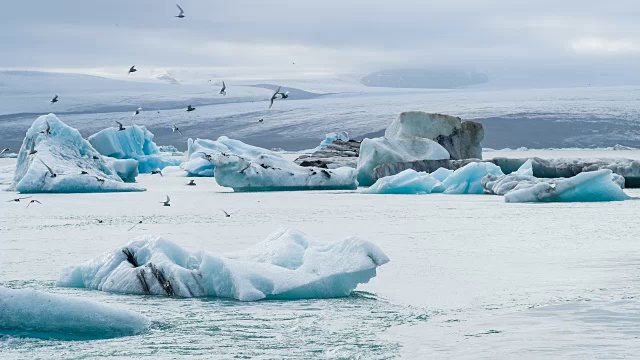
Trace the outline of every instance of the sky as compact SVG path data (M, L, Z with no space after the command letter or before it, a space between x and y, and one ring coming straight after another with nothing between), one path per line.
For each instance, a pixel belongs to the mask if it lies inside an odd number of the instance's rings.
M187 69L210 68L242 73L286 72L345 73L365 74L377 70L393 68L452 68L485 72L498 77L507 74L546 74L550 76L582 76L592 74L625 78L635 76L640 53L640 2L633 0L596 1L592 0L432 0L325 0L319 1L297 0L179 0L187 17L178 20L175 1L155 0L117 0L99 1L77 0L22 0L5 3L0 18L0 69L34 69L82 72L116 72L135 63L138 67L158 69Z

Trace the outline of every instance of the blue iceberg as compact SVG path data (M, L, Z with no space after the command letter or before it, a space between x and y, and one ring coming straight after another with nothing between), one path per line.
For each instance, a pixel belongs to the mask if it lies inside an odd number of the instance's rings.
M89 137L88 139L92 146L102 155L118 159L134 159L138 161L138 171L141 173L149 173L154 170L161 169L167 166L176 166L180 164L180 160L171 158L169 154L161 152L159 148L153 141L154 135L143 126L131 125L120 131L115 128L110 128L104 129Z
M268 238L244 251L215 255L204 252L189 252L173 242L157 237L141 237L120 248L78 266L66 268L58 281L58 286L85 288L125 294L148 294L187 297L209 297L230 298L242 301L254 301L264 299L282 299L289 300L315 298L330 298L347 296L361 283L365 283L376 276L376 269L390 260L377 246L369 242L352 238L327 244L317 244L307 240L301 232L290 230L279 230Z
M127 310L105 305L92 301L80 299L74 297L57 295L29 289L11 289L0 286L0 334L5 335L45 339L68 340L85 340L102 339L135 335L146 331L150 324L149 320L143 315Z
M417 172L411 169L407 169L395 175L386 177L379 179L374 185L362 191L363 193L372 194L430 194L434 188L440 183L437 179L433 178L430 174L422 172Z
M482 179L488 175L504 175L500 168L496 165L492 163L477 162L468 164L463 167L456 170L447 177L444 181L434 188L433 192L438 192L448 194L484 194L484 188L482 184Z
M93 148L89 142L83 139L79 132L60 121L54 114L38 117L28 130L20 150L14 175L13 189L22 193L76 193L130 191L143 191L144 189L134 184L125 184L118 175L116 170Z
M341 131L343 132L335 132L329 133L325 135L325 139L321 142L318 148L324 148L336 141L338 140L343 141L345 142L350 140L349 134L345 131Z
M133 159L117 159L109 157L103 157L106 161L116 172L119 177L125 182L131 183L136 181L136 177L139 175L138 166L138 161Z

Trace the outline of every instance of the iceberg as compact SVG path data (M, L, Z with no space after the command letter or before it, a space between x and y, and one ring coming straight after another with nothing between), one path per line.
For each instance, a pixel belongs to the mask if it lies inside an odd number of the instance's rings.
M254 159L249 159L234 155L225 154L211 158L215 168L215 180L220 186L230 187L239 192L252 191L285 191L308 190L356 190L358 185L356 178L357 173L355 169L346 167L334 169L325 169L313 167L302 167L283 158L263 153Z
M85 340L102 339L135 335L146 332L151 322L143 315L127 310L69 296L56 295L29 289L11 289L0 286L0 334L15 336L62 340Z
M374 185L362 191L363 193L370 194L429 194L440 182L429 174L417 172L411 169L407 169L399 174L379 179Z
M92 146L102 155L118 159L134 159L138 161L138 171L141 173L149 173L154 170L161 169L167 166L175 166L180 164L179 160L171 158L168 154L161 152L159 148L153 141L154 135L143 126L131 125L120 131L115 128L110 128L104 129L89 137L88 139Z
M214 164L208 159L214 156L219 156L225 154L233 154L248 159L254 159L261 154L268 154L277 157L281 156L277 153L267 149L249 145L238 140L230 139L225 136L221 136L216 141L205 139L188 140L188 148L187 155L189 160L180 165L183 170L187 172L189 176L211 177L214 176Z
M21 193L40 193L44 192L59 193L113 192L122 191L143 191L144 189L134 184L126 184L118 175L116 170L92 147L90 143L83 139L79 132L60 121L54 114L38 117L28 130L20 150L14 175L13 189Z
M433 192L439 192L447 194L484 194L484 188L481 180L488 175L504 175L499 167L495 164L483 162L476 162L468 164L463 167L456 170L441 183L436 186L433 190Z
M556 178L552 179L536 178L530 175L515 173L500 176L489 175L482 180L486 192L504 196L505 202L587 202L620 201L630 199L623 191L624 183L624 178L607 169L581 173L571 178Z
M335 132L329 133L325 135L325 139L321 142L319 146L319 147L315 149L318 150L321 148L325 148L336 141L348 142L350 139L348 134L345 130L341 132Z
M138 167L138 161L133 159L117 159L109 157L104 157L107 163L115 170L117 174L124 182L131 183L135 182L136 178L139 174Z
M455 170L451 170L444 168L439 168L436 170L429 174L437 180L441 182L442 182L451 175L454 171Z
M369 242L352 238L327 244L317 244L308 240L298 231L281 229L265 240L243 251L216 256L202 251L190 252L164 238L147 236L135 239L125 246L80 265L66 268L58 280L58 286L85 288L125 294L148 294L187 297L209 297L230 298L242 301L254 301L264 299L294 300L298 299L343 297L351 294L358 284L367 282L376 275L376 269L390 260L377 246Z

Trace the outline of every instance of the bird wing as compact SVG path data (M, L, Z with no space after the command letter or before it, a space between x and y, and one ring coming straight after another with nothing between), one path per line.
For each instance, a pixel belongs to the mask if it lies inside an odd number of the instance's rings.
M52 175L54 174L53 170L40 159L39 159L41 162L48 170Z
M221 209L221 210L225 215L226 216L230 216L225 210Z
M176 130L181 136L183 135L179 129L177 127Z
M115 121L118 125L122 126L122 123L118 122L120 121Z
M166 203L169 203L170 202L170 198L167 194L166 196Z
M47 126L46 131L48 134L50 131L50 123L49 125L48 121L45 121Z
M180 12L179 15L183 15L184 13L183 9L179 6L181 5L176 4L176 5Z
M273 96L270 100L270 103L269 108L272 108L274 100L274 98Z
M138 225L141 224L139 222L137 223L132 226L132 227L127 230L128 231L130 231Z
M223 92L226 88L226 85L224 81L222 82L223 84L222 90Z

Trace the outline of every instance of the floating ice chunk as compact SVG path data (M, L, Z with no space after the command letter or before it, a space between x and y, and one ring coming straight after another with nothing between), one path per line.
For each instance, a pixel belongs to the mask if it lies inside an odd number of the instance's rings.
M504 175L499 167L495 164L482 162L478 162L472 163L456 170L441 183L433 189L433 192L442 192L448 194L481 194L484 192L484 188L482 184L482 180L487 174L496 175Z
M455 171L444 168L438 168L438 169L431 173L430 175L437 180L441 182L442 182L454 172Z
M233 155L225 155L212 158L215 168L215 175L216 181L219 185L232 188L236 191L284 191L307 190L357 190L356 170L352 168L325 169L313 167L302 167L292 162L282 158L266 154L263 154L252 160Z
M158 169L162 169L167 166L175 166L180 164L180 161L172 158L166 153L161 153L159 148L153 141L154 135L143 126L132 125L126 127L124 131L120 131L114 127L105 129L89 137L89 141L100 154L118 159L133 159L138 160L138 169L140 173L149 173L154 170Z
M380 165L428 159L449 159L449 154L445 148L433 140L420 138L402 139L389 139L384 138L365 139L361 143L357 169L358 171L358 181L361 186L369 186L374 183L373 172L376 167Z
M73 297L57 295L29 289L11 289L0 286L0 334L6 335L63 340L82 340L101 339L135 335L146 331L150 323L146 317L137 313L87 300L79 299Z
M350 140L348 133L345 131L344 131L336 133L336 132L329 133L325 135L325 139L320 143L319 148L323 148L326 147L331 144L337 140L338 140L346 142Z
M267 149L249 145L238 140L230 139L225 136L221 136L216 140L198 139L194 141L191 139L188 140L188 153L189 160L181 165L181 168L187 172L191 176L211 177L214 176L214 164L206 158L216 157L224 154L228 155L233 154L248 159L254 159L261 154L268 154L277 157L281 156L277 153Z
M116 172L119 177L125 182L131 183L136 181L136 177L139 175L138 166L138 161L133 159L117 159L109 157L103 157L106 161Z
M620 201L629 199L622 189L624 185L624 178L607 169L581 173L571 178L541 179L526 175L512 174L501 176L487 176L483 181L483 185L488 192L504 196L506 202L585 202Z
M131 191L143 191L144 189L134 184L125 184L115 170L80 134L77 130L66 125L53 114L49 114L38 118L28 130L20 150L14 175L13 189L22 193L38 193L42 192L67 193ZM49 134L41 133L49 127ZM47 166L54 172L55 176L48 170Z
M521 165L519 169L511 174L518 175L533 176L533 166L532 161L533 160L529 159L522 165Z
M178 166L166 166L162 171L162 175L164 176L181 177L186 177L190 175L180 167Z
M286 299L327 298L348 296L358 284L367 282L376 275L376 268L390 261L377 246L369 242L355 239L348 239L328 244L317 244L307 240L302 233L291 230L279 230L264 241L244 251L218 255L201 252L190 253L173 242L157 237L142 237L121 248L75 267L66 268L58 281L59 286L88 288L110 292L133 294L150 294L189 297L210 297L231 298L243 301L253 301L263 299Z
M417 172L411 169L407 169L399 174L379 179L375 184L363 191L363 193L372 194L427 194L431 193L434 187L439 184L439 181L431 176L430 174Z

